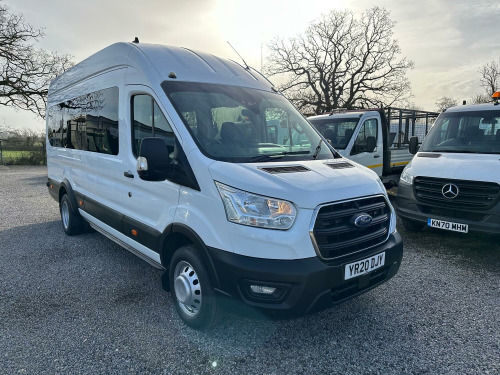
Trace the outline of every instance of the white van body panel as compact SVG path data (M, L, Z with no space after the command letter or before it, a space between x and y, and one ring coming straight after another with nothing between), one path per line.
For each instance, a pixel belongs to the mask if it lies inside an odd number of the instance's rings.
M381 188L376 175L369 172L360 173L364 168L359 166L353 168L333 169L326 164L332 164L350 162L353 166L355 164L345 159L292 162L282 163L275 163L271 165L264 163L253 163L243 164L216 162L210 165L210 172L214 180L239 189L265 196L290 201L300 208L315 209L319 204L347 199L353 196L360 196L373 195L382 193ZM299 165L306 167L309 171L297 173L289 173L272 174L260 169L267 167L294 166Z
M453 153L442 153L439 158L426 158L418 157L418 152L416 156L404 171L415 177L422 176L463 180L480 181L500 183L500 164L499 155L491 154L475 154Z

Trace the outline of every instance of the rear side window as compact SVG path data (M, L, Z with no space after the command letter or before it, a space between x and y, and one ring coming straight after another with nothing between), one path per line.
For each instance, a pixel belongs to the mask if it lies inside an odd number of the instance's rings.
M47 136L52 147L61 147L113 155L117 155L119 150L118 102L118 87L112 87L77 97L49 108Z
M62 138L61 134L62 122L63 121L61 108L58 104L53 106L49 107L47 114L47 136L49 144L53 147L61 147L61 142Z
M150 95L142 94L140 95L132 96L132 120L133 125L132 132L132 148L135 156L139 155L140 145L143 138L150 137L158 137L164 139L168 146L174 146L174 135L170 126L155 100Z

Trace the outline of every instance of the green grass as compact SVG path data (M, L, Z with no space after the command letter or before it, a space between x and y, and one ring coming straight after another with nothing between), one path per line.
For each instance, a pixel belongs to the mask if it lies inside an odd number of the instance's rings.
M42 151L23 151L3 150L2 152L3 160L3 164L8 165L22 164L23 165L38 165L43 164L44 161Z

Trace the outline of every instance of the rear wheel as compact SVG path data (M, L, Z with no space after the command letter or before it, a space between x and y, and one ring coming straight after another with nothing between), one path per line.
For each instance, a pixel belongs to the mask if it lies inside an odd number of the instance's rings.
M85 232L87 224L83 218L78 214L74 214L71 208L70 201L68 195L64 194L60 202L60 211L63 228L66 234L71 236L79 234Z
M402 219L403 223L404 226L407 231L419 231L423 230L426 225L427 224L423 223L407 219Z
M170 274L170 289L173 302L178 313L184 322L191 327L197 329L206 329L214 325L218 320L220 311L208 272L199 257L197 249L192 245L185 245L175 252L170 263L169 276Z

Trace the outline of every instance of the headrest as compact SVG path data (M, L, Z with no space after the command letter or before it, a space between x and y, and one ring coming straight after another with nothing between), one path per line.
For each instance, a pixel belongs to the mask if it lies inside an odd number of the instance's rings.
M221 137L224 141L225 140L233 141L238 139L238 130L234 122L223 122L221 126Z
M477 136L483 135L484 134L483 130L482 130L478 127L472 126L468 126L464 131L463 135L467 138L471 138Z
M331 129L326 129L324 133L324 137L327 139L332 140L335 138L335 134L333 130Z

